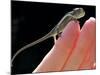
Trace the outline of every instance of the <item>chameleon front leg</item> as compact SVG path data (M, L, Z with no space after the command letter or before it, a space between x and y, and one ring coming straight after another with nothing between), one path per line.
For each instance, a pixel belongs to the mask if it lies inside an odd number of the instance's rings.
M71 20L77 23L79 21L75 18L73 16Z

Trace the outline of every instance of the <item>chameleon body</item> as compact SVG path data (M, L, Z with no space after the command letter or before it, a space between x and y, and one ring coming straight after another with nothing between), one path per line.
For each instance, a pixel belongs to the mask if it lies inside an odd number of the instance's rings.
M36 45L36 44L41 42L51 37L54 37L54 40L57 40L55 39L56 35L57 35L62 32L66 25L72 20L76 20L82 18L85 14L85 12L83 8L76 8L74 9L70 12L66 13L64 16L52 30L47 34L43 37L25 46L18 50L13 57L11 61L12 64L14 60L17 55L21 52L32 46Z

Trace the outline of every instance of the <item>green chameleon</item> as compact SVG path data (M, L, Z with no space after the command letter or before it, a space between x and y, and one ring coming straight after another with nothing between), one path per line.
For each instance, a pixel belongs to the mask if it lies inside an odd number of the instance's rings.
M38 43L39 43L51 37L54 37L54 41L56 41L56 36L60 34L64 29L67 24L72 20L76 21L78 19L82 18L85 14L85 12L83 8L76 8L71 11L65 14L64 16L52 30L47 34L43 37L25 46L18 50L14 55L11 61L11 65L12 64L17 55L28 48L37 44Z

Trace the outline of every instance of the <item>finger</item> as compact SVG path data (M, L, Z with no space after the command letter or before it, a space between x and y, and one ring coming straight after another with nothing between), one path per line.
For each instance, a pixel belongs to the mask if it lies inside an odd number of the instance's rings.
M91 49L87 52L82 62L79 67L79 69L82 69L80 70L85 69L85 70L88 69L95 69L96 67L95 62L96 64L96 57L95 59L96 55L95 56L96 52L95 49L96 51L96 43L93 43L93 45L91 45Z
M87 52L92 50L92 44L95 43L95 36L96 38L95 34L95 30L96 26L95 27L95 22L94 18L89 18L91 19L87 20L81 30L80 35L78 39L77 44L72 53L68 60L67 62L66 60L65 68L64 66L63 70L78 70L80 66L80 65L83 61L84 57L86 56ZM93 56L90 57L93 58L95 54L94 53ZM95 46L93 50L95 51Z
M72 49L75 43L75 41L76 41L79 34L80 30L78 22L77 23L73 21L69 22L67 26L65 28L61 36L62 37L59 37L55 44L48 54L47 54L39 65L34 71L35 72L41 72L56 71L60 71L62 69L63 65L64 64Z
M89 49L85 56L83 61L80 66L79 69L95 69L96 67L96 63L95 65L96 61L96 38L97 37L94 37L93 43L91 45L90 51ZM91 18L89 24L90 26L93 21L95 23L95 19ZM96 29L96 25L94 24L94 28L95 30ZM96 31L94 30L95 32L95 35L96 36ZM91 23L91 21L92 21L92 22Z

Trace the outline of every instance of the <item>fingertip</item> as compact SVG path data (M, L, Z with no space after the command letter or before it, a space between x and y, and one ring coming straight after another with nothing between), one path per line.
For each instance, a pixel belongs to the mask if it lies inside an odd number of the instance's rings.
M63 31L61 35L62 36L58 38L66 39L69 37L71 37L71 36L79 34L80 30L80 26L78 20L77 22L75 21L70 21L66 26ZM63 38L63 37L64 37L65 38Z
M95 23L96 19L94 17L90 17L89 19L90 21Z
M96 25L95 22L96 24L96 19L94 17L90 17L85 23Z

